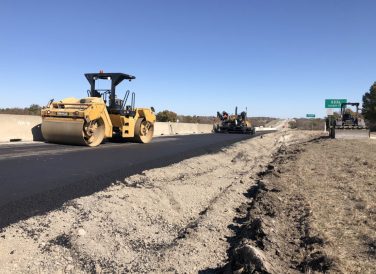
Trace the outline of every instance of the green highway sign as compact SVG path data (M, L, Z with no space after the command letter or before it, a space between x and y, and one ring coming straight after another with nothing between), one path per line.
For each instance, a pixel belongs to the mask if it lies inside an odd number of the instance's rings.
M309 118L315 118L315 114L306 114L306 117Z
M343 103L347 103L347 99L326 99L325 102L325 108L341 108L341 104Z

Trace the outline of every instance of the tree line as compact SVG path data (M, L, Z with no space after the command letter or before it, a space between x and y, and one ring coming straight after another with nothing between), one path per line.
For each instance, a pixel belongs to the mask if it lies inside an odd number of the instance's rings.
M217 117L213 116L208 116L186 115L179 115L172 111L164 110L157 113L156 116L158 122L173 122L190 123L211 124L218 121ZM0 114L26 115L40 115L41 109L41 105L33 104L28 107L22 108L0 108ZM265 117L251 117L253 118L248 118L254 126L258 126L263 125L275 118Z
M189 123L210 124L215 123L221 121L215 116L200 116L192 115L194 116L186 115L179 115L176 113L172 111L168 110L164 110L162 111L157 113L156 116L158 122L176 122ZM247 120L249 120L253 126L263 126L269 122L273 120L275 120L275 118L267 117L248 117Z
M165 110L161 111L156 114L156 118L158 122L172 122L193 123L202 123L206 124L211 123L215 120L215 116L200 116L192 115L194 116L186 115L179 115L176 113L172 111L168 110Z
M210 124L216 121L217 117L213 116L179 115L173 111L167 110L163 110L156 114L157 121L162 122L172 122L195 123L199 123ZM367 126L372 130L376 130L376 81L371 86L368 93L367 91L363 96L362 101L363 101L362 114L366 122ZM28 107L22 108L0 108L0 114L7 114L30 115L40 115L41 107L37 104L33 104ZM274 119L273 118L265 117L254 117L248 118L253 124L255 126L259 126L264 124ZM303 119L299 119L301 120L294 125L290 125L293 127L303 126L304 127L312 126L312 122L308 122ZM314 122L316 128L321 126L322 121L318 120Z
M33 104L28 107L22 108L0 108L0 114L7 114L24 115L40 115L41 113L41 106L40 106L36 104Z

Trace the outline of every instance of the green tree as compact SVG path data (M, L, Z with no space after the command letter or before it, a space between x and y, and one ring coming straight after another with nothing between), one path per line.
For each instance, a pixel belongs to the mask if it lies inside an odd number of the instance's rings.
M376 129L376 82L374 82L372 86L370 88L369 92L366 92L363 96L363 106L362 113L366 121L370 128L375 129Z
M7 114L24 115L40 115L41 108L40 106L36 104L33 104L29 106L31 107L19 108L17 107L0 109L0 114Z
M337 120L338 119L342 116L341 115L340 111L336 112L333 112L333 118Z
M32 104L28 109L29 113L32 115L36 115L40 114L41 108L40 106L36 104Z
M157 113L156 117L158 122L176 122L177 120L177 114L174 112L167 110L165 110L158 113Z
M185 115L179 115L178 118L180 122L187 123L199 123L201 122L201 118L199 116L193 115L195 116Z

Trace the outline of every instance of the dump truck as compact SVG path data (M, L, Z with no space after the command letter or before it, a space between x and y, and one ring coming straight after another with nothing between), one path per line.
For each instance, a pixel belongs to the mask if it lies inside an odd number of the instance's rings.
M225 111L221 112L223 113L217 112L217 118L219 118L220 122L214 124L214 132L217 133L234 133L251 134L255 134L255 129L247 119L247 113L248 112L244 111L239 114L238 113L237 106L235 109L235 113L234 115L230 115Z
M90 85L86 98L78 99L71 97L58 101L51 100L46 107L42 108L41 112L42 120L41 131L46 142L76 145L81 145L93 147L100 145L106 139L119 139L142 143L148 143L153 139L154 125L156 118L153 108L135 108L135 93L131 92L131 99L130 104L126 104L131 91L126 91L123 99L118 98L116 92L116 87L124 80L132 81L136 77L123 73L105 73L101 71L98 73L87 73L85 76ZM98 80L107 80L111 82L111 89L99 89L95 87Z
M359 103L353 103L347 102L349 103L341 103L341 109L340 116L336 119L332 118L328 119L329 129L329 135L331 138L342 139L361 139L365 138L365 139L370 137L370 131L368 127L366 127L364 119L362 119L359 113ZM350 110L347 106L351 106L356 108L355 112Z

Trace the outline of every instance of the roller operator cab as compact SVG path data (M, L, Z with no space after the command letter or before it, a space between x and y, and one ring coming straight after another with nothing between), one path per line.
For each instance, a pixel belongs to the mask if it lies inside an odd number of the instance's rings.
M135 93L130 94L129 90L125 91L125 96L121 99L117 98L116 91L116 87L124 80L132 81L136 77L122 73L101 73L87 73L85 75L90 85L90 90L87 91L88 97L82 99L68 98L58 101L51 100L41 111L42 119L42 124L41 128L44 139L49 142L78 145L97 146L106 138L117 138L142 143L148 143L153 139L154 126L156 119L153 108L135 108ZM111 82L111 89L96 89L96 80L107 80ZM127 104L128 98L131 94L130 104Z

